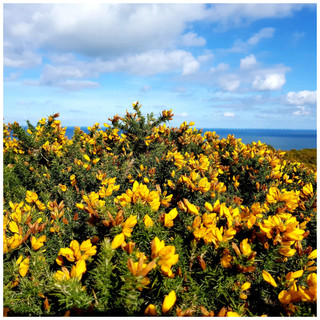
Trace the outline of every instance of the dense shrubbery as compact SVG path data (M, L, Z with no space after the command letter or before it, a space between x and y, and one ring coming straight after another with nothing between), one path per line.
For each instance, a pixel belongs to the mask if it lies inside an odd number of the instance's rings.
M193 123L182 123L179 128L168 128L165 123L173 117L171 111L164 111L157 119L152 115L143 116L137 102L132 113L128 113L123 117L115 116L103 131L98 124L92 125L89 135L77 128L72 139L67 139L57 114L39 121L36 127L29 123L26 131L16 123L4 125L4 221L3 294L5 313L12 316L23 315L131 315L254 316L269 315L314 316L316 312L316 173L300 164L283 160L283 152L272 150L260 142L246 145L232 136L222 140L213 132L203 132L191 128Z

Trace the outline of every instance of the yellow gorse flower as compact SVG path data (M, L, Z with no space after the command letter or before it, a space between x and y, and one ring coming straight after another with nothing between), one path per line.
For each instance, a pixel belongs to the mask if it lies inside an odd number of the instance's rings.
M173 161L174 161L174 166L175 164L177 168L180 169L184 167L186 162L184 159L184 156L179 152L174 152L168 151L168 153L166 157L166 159Z
M282 255L286 257L290 257L294 255L296 253L296 249L292 248L289 246L283 246L283 247L279 249L279 253Z
M155 259L148 263L145 263L145 257L143 253L141 254L138 262L133 262L132 258L128 260L127 263L128 268L132 275L136 277L137 285L137 289L141 291L145 287L150 283L150 281L146 276L154 267L156 263Z
M9 248L12 249L18 248L22 243L22 235L15 233L14 235L8 238L4 235L5 243L5 248L3 249L7 249L3 251L9 251Z
M31 239L31 241L32 249L36 251L43 246L45 241L46 241L46 237L47 236L44 235L40 236L37 240L37 238L32 236Z
M86 161L90 162L91 161L90 157L86 154L84 154L83 157Z
M154 224L152 220L149 215L145 215L144 219L143 220L145 224L146 228L152 227Z
M309 183L305 185L302 189L302 193L307 196L312 196L313 194L313 187L311 183Z
M68 261L72 262L80 260L86 260L91 256L95 255L97 251L96 246L92 246L91 240L87 238L87 240L82 242L80 247L80 243L76 240L72 240L70 243L70 248L61 248L59 251L57 260L56 260L59 265L61 265L61 258L59 258L59 256L63 256L67 258Z
M116 249L120 246L125 242L125 235L123 233L119 233L121 234L116 235L111 244L112 249Z
M262 272L263 279L268 283L274 287L277 287L277 285L274 279L269 272L268 272L264 270Z
M291 301L291 295L288 291L284 290L283 290L279 293L278 297L279 301L283 304L289 304Z
M68 189L67 188L65 185L59 184L60 189L64 192Z
M251 287L251 283L249 282L244 282L246 283L242 284L241 289L243 291L247 290Z
M61 269L63 270L58 270L55 274L54 276L56 280L60 281L65 280L69 280L70 278L70 273L66 267L62 267Z
M130 215L130 216L123 224L123 228L122 232L126 237L130 237L133 230L133 227L136 225L137 221L137 216Z
M168 214L165 214L164 219L164 225L167 227L172 227L173 225L173 220L177 217L178 213L177 209L175 208L171 210L170 211Z
M240 249L243 255L248 256L252 253L251 247L248 243L248 239L244 239L240 244Z
M292 281L297 278L300 278L303 274L304 271L302 270L298 270L300 271L293 272L289 272L286 276L286 280L288 281Z
M117 235L116 235L112 242L111 247L112 245L112 249L116 249L120 246L125 242L125 237L130 237L133 230L133 227L136 225L137 221L137 216L130 215L130 217L122 224L123 228L121 233Z
M66 257L68 261L76 263L73 265L70 274L70 276L74 278L77 277L81 280L82 274L86 272L86 264L85 260L92 256L96 254L97 250L96 251L96 246L92 246L91 239L86 239L88 240L81 242L81 246L77 240L72 240L70 243L70 248L60 248L56 261L58 265L63 265L63 261L62 256ZM66 269L61 269L64 274L63 276L61 272L56 274L56 279L61 279L62 276L68 279L68 275L66 275Z
M261 232L265 233L270 240L274 234L280 234L282 240L287 241L299 241L303 239L305 231L302 229L300 229L299 223L296 218L290 214L283 214L281 215L277 214L272 216L268 216L268 220L263 220L263 223L259 223L259 225Z
M165 296L162 306L162 312L165 313L169 312L170 310L174 305L176 301L176 294L174 290L172 290L169 294Z
M293 191L295 190L290 191L282 190L281 191L275 187L271 187L266 197L267 202L271 204L276 203L284 202L286 207L289 212L293 212L298 206L299 196L299 191Z
M224 268L228 268L231 267L232 256L229 254L225 254L221 259L221 263Z
M19 274L23 277L25 277L29 269L30 261L30 259L29 258L25 258L22 262L19 263ZM21 262L22 258L22 255L18 260L18 261L20 260Z
M81 279L82 275L86 272L86 263L84 259L81 259L76 262L76 265L73 265L71 271L70 275L75 278L76 277L80 279Z
M228 311L226 316L229 317L240 317L240 316L237 312L229 311Z
M156 191L150 191L147 186L141 183L139 184L136 180L133 185L132 190L128 189L126 192L121 195L117 197L117 200L123 207L131 203L136 203L140 200L143 204L148 203L153 211L157 211L159 208L161 203L160 202L160 197L158 192Z
M25 197L26 202L30 203L34 203L33 202L35 203L38 199L38 195L35 192L29 191L27 191L26 194L26 199Z
M68 248L61 248L59 251L58 255L61 256L63 256L67 258L67 260L71 261L71 262L75 261L74 251L72 249ZM58 260L57 262L60 266L60 259L58 263Z
M92 245L91 241L90 239L86 239L88 240L82 242L80 246L80 249L83 253L81 257L81 259L87 260L90 257L96 254L97 252L97 247Z
M178 262L179 256L178 254L175 254L175 247L173 246L165 246L164 241L164 240L160 241L158 237L155 237L151 244L151 258L154 259L158 258L158 265L161 266L161 270L166 276L170 277L174 277L174 274L172 272L171 267Z
M308 256L308 259L316 259L317 257L317 249L313 250Z
M9 224L9 229L11 232L19 234L19 229L18 225L15 221L11 221Z
M151 305L147 305L149 306L145 309L144 314L150 316L157 316L157 313L156 308L153 304L149 304Z
M185 199L185 204L188 210L188 212L189 212L194 215L198 215L199 213L199 212L196 206L188 201L188 200Z

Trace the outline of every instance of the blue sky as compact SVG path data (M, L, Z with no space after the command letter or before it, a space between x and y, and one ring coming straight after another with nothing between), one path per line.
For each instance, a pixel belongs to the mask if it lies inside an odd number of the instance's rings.
M170 125L177 126L184 121L194 121L197 128L264 128L315 129L317 125L316 118L316 61L316 18L317 4L230 4L149 3L141 4L25 4L4 4L3 14L4 20L3 54L4 70L3 88L4 102L3 115L5 123L16 121L24 125L27 119L35 124L42 118L59 111L63 126L89 126L97 122L102 124L115 114L123 115L137 99L142 105L142 112L158 114L165 109L172 109L175 115Z

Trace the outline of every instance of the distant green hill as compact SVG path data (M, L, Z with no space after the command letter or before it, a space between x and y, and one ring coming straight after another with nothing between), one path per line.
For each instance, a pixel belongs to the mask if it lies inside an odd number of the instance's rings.
M291 150L286 152L284 159L292 161L295 161L300 162L306 165L306 167L310 168L311 169L316 170L317 166L317 149L305 149L297 150L293 149Z

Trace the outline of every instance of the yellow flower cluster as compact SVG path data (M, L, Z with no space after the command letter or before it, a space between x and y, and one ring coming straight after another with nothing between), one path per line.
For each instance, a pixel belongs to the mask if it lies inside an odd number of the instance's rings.
M22 150L18 140L10 135L10 129L8 125L4 124L3 127L3 153L12 152L12 151L16 154L24 154L24 150ZM18 125L16 122L12 125Z
M79 280L86 271L86 261L89 257L94 256L97 252L97 247L92 245L91 240L82 241L81 246L77 240L72 240L69 247L60 249L56 261L58 265L63 266L64 262L63 257L65 257L68 261L77 263L73 265L69 277L69 272L67 268L63 268L61 272L59 269L55 275L55 279L61 280L66 279L67 281L70 277L77 277Z
M106 178L106 174L104 173L99 172L97 175L97 179L101 181L101 185L100 189L97 193L93 191L88 195L84 194L82 198L86 204L85 206L83 203L76 203L76 208L84 210L90 214L95 213L96 209L103 208L105 205L105 201L100 199L103 199L110 196L114 191L118 191L120 187L120 185L115 185L116 178ZM75 178L71 179L71 180L75 181ZM107 188L105 187L107 184Z
M47 208L42 202L38 200L38 196L35 192L27 191L25 199L27 203L22 202L18 203L12 203L10 200L9 204L11 211L5 211L3 218L3 249L4 253L11 251L17 248L28 240L31 233L41 232L44 228L47 222L40 224L43 219L40 217L34 221L33 213L38 209L40 214ZM43 235L38 238L33 236L30 238L32 249L36 251L43 246L47 236ZM25 224L28 228L26 231ZM34 223L30 223L33 219Z
M112 248L115 249L124 244L125 242L125 238L127 237L131 237L131 234L133 230L133 227L136 225L137 221L137 217L131 215L122 225L123 228L121 233L115 236L115 237L112 242Z
M46 207L42 202L38 200L38 196L35 192L29 191L27 191L25 201L29 203L30 204L35 203L37 206L39 210L43 211L47 208Z
M124 207L128 204L132 203L134 204L141 200L142 205L147 203L150 206L153 211L157 211L159 208L161 203L160 200L160 196L158 192L159 191L150 191L147 186L141 183L139 184L136 180L133 184L133 185L132 189L128 189L127 191L116 198L115 201L116 203L120 203L122 207Z
M51 213L51 220L50 225L51 223L50 232L55 233L53 232L59 233L60 229L59 223L58 222L61 217L63 217L63 223L67 225L68 224L68 220L65 218L63 216L65 212L64 208L65 206L63 201L60 202L59 205L57 204L56 200L52 202L48 202L47 207L48 209Z
M304 273L304 270L300 270L296 271L291 271L286 274L284 281L285 286L287 289L281 291L278 295L279 301L283 304L288 314L293 315L297 308L294 304L301 301L308 302L316 302L317 298L317 274L312 272L308 274L306 281L308 286L307 288L303 285L297 285L298 279L302 277ZM274 279L269 272L263 270L263 279L268 283L274 287L278 287L278 285ZM313 265L314 260L317 256L317 249L308 255L309 261L308 266ZM309 271L315 270L311 266L312 270L309 266Z
M146 258L144 254L140 254L139 262L133 262L133 260L129 259L127 263L128 268L132 275L136 277L138 281L137 289L141 291L142 291L143 288L148 288L146 287L150 282L150 280L145 276L154 268L156 261L154 260L148 263L145 262Z
M275 187L271 187L266 197L267 202L268 204L272 204L282 202L284 202L285 209L290 212L292 212L298 207L299 195L300 191L293 191L293 190L289 192L285 190L286 189L280 191L279 189Z
M175 246L165 246L164 240L160 241L158 237L155 237L151 244L151 251L152 251L151 255L152 259L154 259L158 258L157 265L161 266L161 270L163 274L169 277L174 277L174 275L171 269L171 267L177 263L179 258L179 254L175 254Z
M192 226L194 230L193 234L197 240L203 239L205 243L213 243L217 249L220 243L227 242L233 238L236 233L236 231L233 226L234 225L234 221L240 214L238 208L234 209L229 207L229 208L223 203L221 205L218 199L213 206L206 201L205 206L206 210L210 213L204 213L201 217L199 216L195 217L194 221ZM217 226L221 220L225 219L227 220L227 228Z

